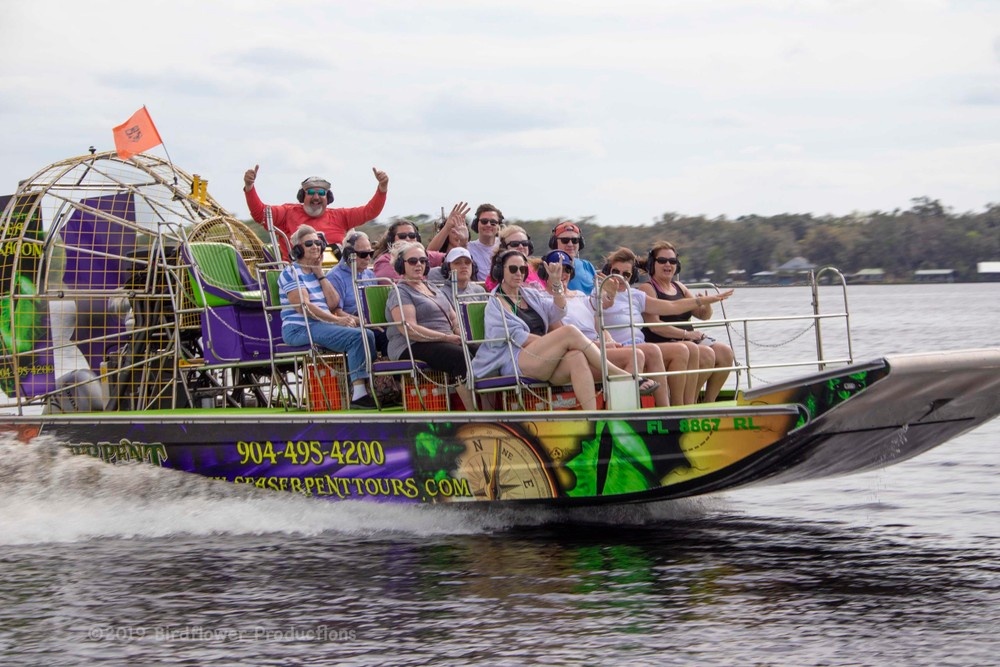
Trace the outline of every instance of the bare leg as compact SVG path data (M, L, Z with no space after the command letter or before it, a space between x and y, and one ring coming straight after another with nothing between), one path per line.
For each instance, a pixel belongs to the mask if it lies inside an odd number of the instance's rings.
M724 385L731 371L726 370L713 372L710 376L706 386L704 398L705 402L713 402L717 400L719 393ZM715 343L711 347L715 353L715 368L724 368L732 366L735 358L733 351L729 346L723 343Z
M701 386L698 373L690 373L685 376L687 378L685 386L685 404L693 404L697 402L697 397ZM688 366L688 371L696 371L701 368L700 363L701 358L700 353L699 346L695 343L691 341L685 341L681 343L687 348L689 353Z
M668 372L684 371L689 369L690 361L689 351L686 345L679 343L655 343L661 352L665 367ZM686 403L686 385L690 375L672 375L667 378L671 405L681 405Z
M656 344L648 343L643 343L636 346L645 356L645 364L644 371L652 374L656 374L665 372L665 363L660 349ZM657 376L656 380L661 384L653 393L655 405L661 407L665 407L670 405L668 382L664 376Z
M691 377L697 378L692 403L697 402L698 395L712 374L711 369L715 368L715 352L709 345L698 345L697 348L699 361L698 368L705 371Z

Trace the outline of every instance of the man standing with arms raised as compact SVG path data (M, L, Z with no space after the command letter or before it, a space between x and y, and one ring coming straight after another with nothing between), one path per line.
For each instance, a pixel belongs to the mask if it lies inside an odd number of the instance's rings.
M474 241L470 241L467 247L478 270L474 280L484 282L489 275L494 253L499 244L498 233L503 224L503 214L498 208L488 203L483 203L476 210L475 217L471 224L472 230L478 234L478 238Z
M309 177L303 181L297 195L298 202L270 206L273 227L284 234L287 240L303 224L308 224L324 235L328 244L341 243L348 231L378 217L385 205L388 182L388 174L373 167L372 171L378 182L376 192L365 206L350 208L327 208L334 200L330 182L320 177ZM255 185L259 164L248 170L244 174L244 188L246 200L252 219L266 226L265 206L256 192ZM288 247L281 247L283 259L289 260Z

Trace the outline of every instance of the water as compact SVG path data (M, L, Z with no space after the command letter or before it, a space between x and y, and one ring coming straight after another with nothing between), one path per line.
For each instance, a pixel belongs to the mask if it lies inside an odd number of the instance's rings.
M146 466L112 467L86 457L69 457L54 443L0 443L0 650L3 665L153 664L158 665L450 664L811 665L980 665L1000 663L1000 488L997 484L1000 423L996 421L916 459L879 472L825 481L735 491L724 495L638 508L580 512L487 512L337 504L247 489ZM1000 345L1000 285L860 286L850 292L856 358L864 360L886 353ZM741 289L728 306L731 316L786 309L809 299L803 288ZM799 338L787 347L812 344Z

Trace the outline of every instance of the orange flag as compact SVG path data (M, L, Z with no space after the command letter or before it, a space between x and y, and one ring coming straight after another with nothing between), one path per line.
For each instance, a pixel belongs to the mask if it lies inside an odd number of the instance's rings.
M124 123L113 128L113 133L118 156L123 159L127 159L134 155L156 146L162 143L160 136L145 106L136 112Z

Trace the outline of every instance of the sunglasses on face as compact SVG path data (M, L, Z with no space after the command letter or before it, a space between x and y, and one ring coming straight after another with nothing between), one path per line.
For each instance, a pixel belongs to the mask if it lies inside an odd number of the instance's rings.
M496 226L500 224L498 220L484 219L478 219L478 225L485 225Z
M328 190L325 189L320 188L316 189L310 189L306 190L306 194L310 196L317 195L321 196L325 196Z
M580 237L574 237L572 238L568 237L562 237L558 238L559 243L578 245L580 242Z
M419 264L423 265L427 264L428 260L426 257L413 257L405 259L406 263L412 266L415 266Z
M355 255L360 258L365 259L371 258L375 251L370 250L368 251L355 251Z
M669 264L673 265L677 265L680 261L676 258L670 257L656 257L655 260L656 263L662 265Z
M301 244L305 247L311 247L315 246L324 247L323 241L317 240L306 240Z
M630 280L632 276L632 271L621 271L617 269L611 269L611 275L620 275L627 280Z
M397 240L416 240L418 237L417 233L413 232L407 233L397 233L396 236Z
M528 266L524 265L507 265L508 272L512 275L517 275L519 272L522 276L527 277L529 271Z
M531 244L530 240L523 240L525 241L518 240L513 241L509 241L505 244L509 248L517 248L519 247L530 248Z

